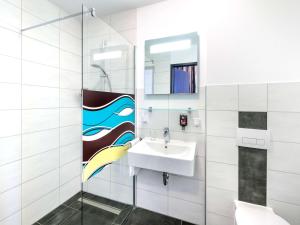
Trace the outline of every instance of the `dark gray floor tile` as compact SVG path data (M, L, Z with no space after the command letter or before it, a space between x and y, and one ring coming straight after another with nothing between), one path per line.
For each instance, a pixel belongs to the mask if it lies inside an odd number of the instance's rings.
M67 206L61 205L55 209L39 220L38 223L43 224L44 224L48 221L53 217L56 215L61 213L66 207Z
M117 215L108 212L91 206L85 205L84 204L83 210L82 212L78 212L67 220L68 221L63 222L62 225L98 225L96 224L103 225L111 225L115 219Z
M267 130L267 112L239 112L239 128L257 129L266 130Z
M138 208L136 208L131 214L128 218L126 225L180 225L181 223L181 221L167 216L152 212L144 209Z
M82 221L83 221L82 212L78 212L75 214L66 221L65 221L60 225L84 225Z
M57 212L54 216L44 223L41 224L45 225L55 225L60 224L67 220L78 212L78 210L75 210L68 207L66 207L66 208L58 213Z

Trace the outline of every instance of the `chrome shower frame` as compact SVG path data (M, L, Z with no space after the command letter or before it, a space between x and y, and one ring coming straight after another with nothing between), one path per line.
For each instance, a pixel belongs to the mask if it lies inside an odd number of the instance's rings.
M92 17L96 17L96 10L95 8L91 8L86 11L82 12L80 12L63 17L52 20L36 25L32 26L22 29L21 28L21 32L23 32L33 29L43 26L47 25L60 21L72 18L78 16L80 16L84 14L90 13Z

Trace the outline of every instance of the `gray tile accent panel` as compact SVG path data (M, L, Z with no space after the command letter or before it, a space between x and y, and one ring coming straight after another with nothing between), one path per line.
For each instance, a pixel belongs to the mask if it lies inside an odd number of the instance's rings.
M239 112L239 128L258 129L263 130L267 130L267 112Z
M251 203L266 206L266 193L267 171L267 151L258 149L242 147L239 147L239 200Z

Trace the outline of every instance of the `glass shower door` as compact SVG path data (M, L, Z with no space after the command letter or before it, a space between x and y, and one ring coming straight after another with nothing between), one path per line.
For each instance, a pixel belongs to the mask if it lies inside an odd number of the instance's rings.
M133 207L133 189L134 183L133 177L129 173L129 168L126 154L130 146L130 142L135 138L135 117L134 74L134 46L132 45L110 26L97 16L93 17L84 14L83 19L83 91L82 95L83 99L83 124L82 128L83 146L83 171L82 220L83 224L122 224L130 213Z

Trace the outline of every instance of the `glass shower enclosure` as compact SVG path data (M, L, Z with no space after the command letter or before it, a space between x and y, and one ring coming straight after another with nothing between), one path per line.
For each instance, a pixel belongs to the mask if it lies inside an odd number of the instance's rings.
M83 224L122 224L130 213L133 208L134 202L134 178L129 173L129 167L127 161L126 152L130 146L130 142L135 138L135 94L134 46L131 44L108 24L98 17L85 14L83 18L83 108L83 194L82 198L83 212Z
M22 37L22 48L24 61L22 70L23 76L28 73L31 80L24 79L23 83L30 85L37 85L36 90L43 91L43 87L49 87L49 91L44 93L48 104L53 103L50 108L46 108L38 102L33 102L36 106L37 115L41 117L38 125L57 130L57 141L58 145L55 151L47 151L45 161L54 168L47 180L47 184L36 183L34 188L44 190L50 198L45 200L45 207L31 215L27 211L23 212L22 224L47 224L51 221L55 224L105 225L116 224L124 224L134 207L134 201L135 178L129 174L129 169L126 154L131 145L131 141L135 138L135 49L133 45L96 14L95 10L87 3L75 12L66 13L53 6L53 15L45 15L44 20L35 20L28 14L23 12ZM45 74L44 78L32 75ZM44 123L43 117L48 119L49 123ZM31 65L36 61L38 65ZM31 70L36 67L36 71Z

